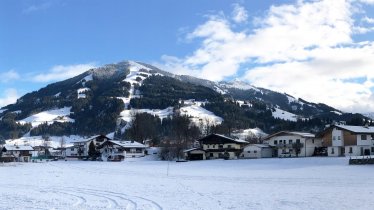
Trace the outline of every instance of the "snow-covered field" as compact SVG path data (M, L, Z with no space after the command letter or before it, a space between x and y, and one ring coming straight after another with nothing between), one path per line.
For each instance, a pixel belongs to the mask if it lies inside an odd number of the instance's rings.
M19 123L23 124L27 123L31 123L33 127L37 127L37 126L46 122L51 125L54 122L74 122L74 120L67 116L69 116L71 112L71 107L64 107L64 108L48 110L49 111L44 111L30 116L22 120L18 121Z
M168 173L168 162L154 161L144 161L136 159L110 163L106 162L62 161L43 163L14 163L0 165L0 209L152 209L183 210L210 209L214 210L229 209L372 209L374 205L374 167L369 165L349 166L347 158L329 158L324 158L266 159L252 160L219 160L188 162L182 163L170 162Z
M297 121L297 115L294 114L280 109L279 108L275 108L275 110L276 111L272 112L272 116L275 118L277 118L290 121Z

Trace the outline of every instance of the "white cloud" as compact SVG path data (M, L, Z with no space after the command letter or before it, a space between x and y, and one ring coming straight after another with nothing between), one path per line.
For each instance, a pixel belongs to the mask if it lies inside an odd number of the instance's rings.
M17 90L12 88L10 88L5 90L3 95L5 96L3 97L1 97L0 100L0 107L7 106L5 105L11 104L16 102L19 97Z
M374 24L374 18L372 18L365 16L363 19L363 21L370 24Z
M89 63L85 64L69 65L66 66L62 65L58 65L51 68L51 70L47 73L38 74L31 79L36 82L45 82L58 81L70 78L78 75L88 70L96 67L94 63Z
M22 12L25 14L29 14L35 12L44 10L48 9L58 2L60 0L41 0L34 4L30 4L23 8Z
M188 74L212 80L218 80L237 75L239 69L244 65L256 66L247 70L245 78L255 85L293 94L308 100L327 103L347 111L374 111L371 88L374 80L372 67L374 66L374 45L372 41L357 43L353 38L355 34L369 32L373 29L360 26L356 26L353 18L358 8L352 0L322 0L318 1L297 1L297 3L271 7L263 18L256 18L257 27L251 30L237 31L233 28L233 23L224 16L210 16L206 22L200 25L187 36L188 39L201 41L201 46L191 54L182 58L170 56L162 56L163 62L161 66L168 70L180 74Z
M234 22L239 23L247 22L248 17L248 13L246 9L242 6L238 4L233 4L234 9L233 10L232 14L232 18Z
M6 83L12 81L20 79L20 75L14 70L9 70L9 71L2 73L0 73L0 82Z
M369 4L374 4L374 0L360 0L358 1L364 3Z

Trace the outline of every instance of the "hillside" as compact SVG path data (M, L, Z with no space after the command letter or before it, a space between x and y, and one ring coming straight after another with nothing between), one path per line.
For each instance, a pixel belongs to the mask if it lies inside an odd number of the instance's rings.
M150 138L162 139L171 134L165 131L176 122L177 116L188 119L189 123L200 129L200 135L205 133L214 132L230 135L234 130L258 127L267 133L283 130L318 131L327 123L334 121L347 121L358 124L362 123L363 116L359 114L344 113L328 105L311 103L288 95L257 87L237 80L230 82L214 82L189 76L175 75L144 63L129 61L125 61L115 64L111 64L90 70L70 79L48 85L40 90L29 93L18 99L16 103L0 108L0 138L18 138L22 136L49 135L59 136L64 135L75 135L88 136L101 133L106 134L115 132L117 136L133 137L125 133L131 128L134 117L142 113L150 115L153 119L156 132ZM152 119L146 116L144 119Z

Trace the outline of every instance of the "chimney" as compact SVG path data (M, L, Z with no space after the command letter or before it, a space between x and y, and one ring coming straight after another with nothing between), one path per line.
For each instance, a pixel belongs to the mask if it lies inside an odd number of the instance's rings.
M369 128L369 123L367 123L369 122L365 123L364 127L367 128Z

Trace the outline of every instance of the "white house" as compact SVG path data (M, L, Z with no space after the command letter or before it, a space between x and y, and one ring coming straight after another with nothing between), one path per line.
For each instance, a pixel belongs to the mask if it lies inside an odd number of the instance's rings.
M88 157L89 146L92 141L96 147L100 146L102 143L111 139L103 135L98 135L89 138L85 140L81 141L72 142L74 146L73 147L73 148L70 147L66 149L66 157Z
M373 141L374 133L374 126L360 126L340 125L336 125L332 125L325 129L320 135L323 140L323 144L328 148L328 156L353 156L374 155L374 139Z
M4 145L4 147L2 149L2 157L0 157L6 161L26 162L30 162L31 161L32 153L34 150L31 146L25 145L20 146L16 145Z
M243 140L233 139L222 135L216 134L211 134L198 140L200 142L201 148L200 146L201 151L205 151L205 158L208 159L216 159L223 158L232 159L236 159L241 156L240 155L242 152L244 146L248 144L249 143Z
M145 149L147 148L145 145L138 142L132 141L123 141L111 140L107 140L101 144L98 148L100 150L101 156L104 161L120 161L124 159L125 158L130 158L141 157L145 156Z
M290 157L295 156L299 156L304 157L313 156L316 149L322 147L322 139L316 138L314 134L302 132L283 131L270 135L264 139L267 143L271 146L275 148L275 153L273 154L275 157L290 156Z
M268 158L273 157L273 148L268 145L264 144L250 144L243 148L243 151L241 157L244 158Z

